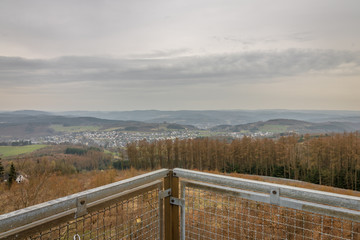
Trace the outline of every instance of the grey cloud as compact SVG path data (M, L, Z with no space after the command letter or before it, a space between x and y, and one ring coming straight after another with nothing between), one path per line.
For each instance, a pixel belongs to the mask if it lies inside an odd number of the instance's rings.
M153 51L154 52L148 54L144 54L132 55L133 57L138 58L154 59L155 58L166 58L179 56L183 55L188 54L192 51L191 50L186 48L182 48L180 49L163 50L159 50Z
M288 35L288 37L285 37L285 39L288 38L291 40L302 42L304 42L309 41L314 39L313 34L312 32L308 31L306 32L296 32Z
M189 85L196 84L227 83L231 84L238 82L255 83L261 81L270 81L275 77L293 76L310 72L326 72L350 63L356 71L360 68L360 53L347 51L317 50L304 50L294 49L278 52L256 52L224 54L205 56L180 57L153 59L143 58L121 59L101 57L81 57L71 56L52 59L30 59L6 57L0 57L0 82L2 86L49 84L83 82L103 83L112 86L139 86L144 85L157 86ZM359 74L357 71L352 74Z
M211 38L219 42L223 41L227 41L236 43L249 46L251 45L262 44L266 44L277 43L282 41L287 40L294 42L305 42L309 41L314 40L314 37L312 32L308 31L305 31L301 32L295 32L283 35L265 36L261 38L250 37L232 36L223 36L225 37L218 36L214 36Z

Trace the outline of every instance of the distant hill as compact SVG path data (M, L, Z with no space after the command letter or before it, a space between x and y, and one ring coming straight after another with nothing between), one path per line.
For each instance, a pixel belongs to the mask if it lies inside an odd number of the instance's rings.
M356 123L360 122L360 111L327 111L305 110L193 110L171 111L147 110L138 110L136 111L119 111L105 112L83 111L75 111L58 113L59 115L76 116L85 116L116 120L131 120L156 123L160 123L165 122L182 124L187 125L193 125L200 128L210 128L219 125L235 125L251 123L261 121L267 121L273 119L295 119L300 121L304 121L317 123L328 122L352 122Z
M170 130L191 129L195 129L195 127L188 125L182 125L174 123L148 123L137 121L110 120L91 117L77 117L53 115L44 112L26 111L17 111L15 112L6 112L0 113L0 139L6 139L16 137L22 137L20 138L43 136L53 135L58 133L65 132L94 131L119 130L120 131L157 131Z
M346 132L360 130L360 112L354 111L302 111L280 110L258 110L254 111L246 110L192 111L188 110L180 111L167 111L149 110L109 112L98 112L78 111L57 113L40 111L24 110L12 112L0 112L0 140L15 137L27 138L33 136L45 136L57 134L63 132L100 131L110 130L129 131L156 131L188 129L207 129L219 132L237 132L246 133L263 132L282 133L287 132L310 133Z
M263 122L265 121L260 121L252 123L236 125L218 125L210 129L214 131L235 132L251 133L260 132L284 133L286 132L309 133L320 133L341 132L345 132L356 131L360 130L360 123L344 122L333 122L313 123L309 122L290 119L274 119Z
M17 110L19 111L14 111L10 113L12 114L27 115L33 116L40 115L51 115L51 113L43 111L31 110Z

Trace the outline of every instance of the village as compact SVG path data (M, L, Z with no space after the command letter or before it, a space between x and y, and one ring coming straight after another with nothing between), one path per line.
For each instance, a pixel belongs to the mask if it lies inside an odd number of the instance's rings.
M125 147L128 143L136 141L146 140L150 142L152 141L168 139L192 139L202 137L226 137L234 139L244 137L245 133L235 132L230 132L226 133L222 132L205 131L197 130L179 130L175 131L149 132L134 132L112 131L90 131L67 133L46 136L44 137L34 137L30 139L32 144L61 144L65 143L74 144L79 144L89 146L98 146L106 148L112 148ZM272 132L254 132L256 133L246 134L246 136L255 137L268 137L274 135Z
M132 132L110 131L84 131L86 132L66 133L57 135L35 138L32 139L32 143L37 144L43 143L50 144L61 144L63 143L78 144L90 146L100 146L105 148L124 147L131 142L143 140L151 141L167 139L183 139L200 137L202 133L194 131L177 131L155 132Z

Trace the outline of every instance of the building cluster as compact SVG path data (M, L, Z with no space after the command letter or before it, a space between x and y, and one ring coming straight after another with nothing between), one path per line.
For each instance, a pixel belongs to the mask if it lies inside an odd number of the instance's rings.
M191 131L178 131L156 132L131 132L109 131L92 131L86 132L67 133L60 135L52 135L50 136L33 138L32 141L34 143L45 143L58 144L65 143L76 144L80 144L92 146L101 146L106 148L119 147L125 147L127 143L146 139L148 141L160 140L169 139L180 139L195 138L200 136L201 132Z
M33 137L27 140L32 144L78 144L90 146L98 146L106 148L112 148L125 147L128 143L136 141L146 140L150 142L157 140L172 139L191 139L201 137L227 137L235 139L239 139L246 136L257 138L260 137L270 137L274 135L274 133L270 132L240 133L242 132L220 132L201 130L174 130L172 131L144 132L132 131L127 132L121 131L89 131L65 133L40 137ZM19 141L18 139L14 139L10 141Z

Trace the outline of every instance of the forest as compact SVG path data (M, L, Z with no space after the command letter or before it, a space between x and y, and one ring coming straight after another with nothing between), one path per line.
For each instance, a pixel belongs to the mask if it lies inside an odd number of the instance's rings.
M131 143L127 145L127 153L132 167L139 169L173 168L178 167L203 171L214 170L227 173L231 172L269 176L299 180L324 185L354 190L360 190L360 135L358 131L353 133L333 134L315 136L309 135L298 135L284 136L277 139L243 137L245 138L232 140L222 139L201 138L181 140L177 139L173 140L168 139L150 142L145 140Z
M20 209L36 204L93 188L138 175L147 172L142 170L129 169L121 171L112 168L111 163L111 155L103 152L95 148L82 148L78 146L51 146L48 148L39 150L35 153L10 160L0 159L0 214ZM16 176L20 175L24 176L24 180L19 183L15 182ZM5 181L5 175L7 176Z
M160 168L171 168L178 167L203 171L208 171L219 174L229 174L233 176L263 181L270 181L262 176L271 176L279 178L299 180L319 184L320 190L338 192L336 189L330 189L324 185L346 189L360 191L360 136L358 132L350 133L323 135L294 135L271 139L267 138L255 138L245 137L241 139L216 138L174 139L169 139L149 142L145 140L129 143L126 149L112 149L119 154L117 158L110 152L99 148L73 145L53 145L37 150L33 153L0 160L0 214L29 206L35 204L116 181ZM21 174L25 177L25 181L16 184L15 177ZM299 181L299 187L307 187ZM312 184L309 188L319 189Z

